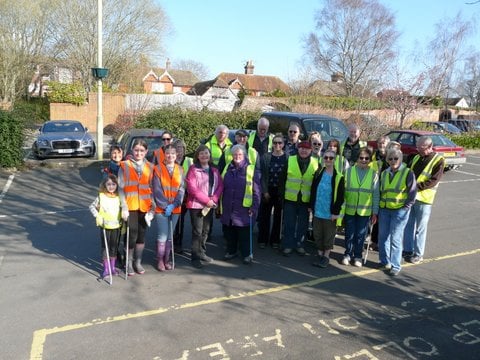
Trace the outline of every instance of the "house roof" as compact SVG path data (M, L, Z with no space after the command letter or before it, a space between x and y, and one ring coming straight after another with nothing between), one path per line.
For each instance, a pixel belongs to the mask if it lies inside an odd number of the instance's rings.
M290 90L289 86L285 83L279 78L274 76L269 76L248 74L238 73L231 73L221 72L214 80L213 86L218 87L224 87L226 83L228 87L231 84L236 80L240 82L246 90L254 91L271 92L277 89L279 90L286 91L286 92Z
M198 78L190 71L184 70L177 70L171 69L161 68L152 68L149 73L149 74L153 72L157 78L162 76L163 74L167 73L170 77L174 79L175 85L186 85L191 86L198 82Z
M320 95L327 96L345 96L346 94L345 85L340 82L335 82L323 80L317 80L310 84L310 89L315 92L319 93Z

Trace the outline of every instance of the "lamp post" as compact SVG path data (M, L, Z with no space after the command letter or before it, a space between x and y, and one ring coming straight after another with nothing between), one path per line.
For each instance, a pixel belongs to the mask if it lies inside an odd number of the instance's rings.
M102 0L97 0L97 67L92 69L92 73L93 77L97 80L97 156L98 160L103 160L103 90L103 84L102 79L108 75L108 69L103 68L103 55L102 51L103 47L102 36L103 26L102 22L103 12L103 5Z

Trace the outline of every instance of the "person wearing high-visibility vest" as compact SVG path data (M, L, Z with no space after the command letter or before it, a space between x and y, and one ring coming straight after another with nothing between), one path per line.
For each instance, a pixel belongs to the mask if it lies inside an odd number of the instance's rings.
M310 205L310 210L313 216L312 224L313 230L313 236L317 249L317 255L312 263L313 266L324 268L328 266L330 253L334 246L334 242L336 235L336 222L339 216L344 200L344 179L342 174L336 171L334 166L335 154L332 150L326 150L323 156L323 160L324 166L318 168L314 175L311 192Z
M355 164L358 158L360 149L367 146L366 142L360 139L361 132L359 126L355 124L350 124L348 128L349 134L347 138L344 143L343 143L339 153L342 154L349 163L351 167Z
M102 181L99 187L99 193L89 208L92 214L96 219L96 223L102 230L100 233L101 240L103 269L102 278L112 275L117 275L116 263L118 246L118 242L120 237L122 208L126 208L126 204L121 202L118 192L118 182L117 177L113 174L108 174ZM105 248L106 241L108 249ZM104 233L106 237L104 240Z
M212 162L214 166L216 166L220 173L222 173L225 166L232 159L226 159L226 156L230 156L230 150L232 143L228 137L229 131L228 127L222 124L217 126L214 134L205 144L210 150L212 158Z
M312 158L316 158L320 165L322 163L323 143L321 136L321 133L317 131L313 131L309 134L308 141L311 143L312 147Z
M297 155L298 153L297 145L300 143L301 127L299 123L295 122L291 122L288 127L287 140L285 145L284 150L289 156L293 155Z
M240 251L244 264L250 264L253 259L253 241L251 228L257 217L261 196L260 171L253 165L248 162L246 149L243 145L237 144L231 148L232 160L226 167L224 171L223 178L224 188L222 198L222 213L220 218L226 243L226 253L223 260L230 260L238 256L238 247L240 247Z
M380 193L379 214L378 218L379 224L379 251L380 269L388 272L390 276L395 276L399 274L401 269L404 229L409 217L410 210L415 201L417 191L414 173L402 162L403 158L402 151L395 148L387 150L387 160L389 164L388 168L382 172L380 179Z
M365 147L360 149L358 159L355 165L346 170L345 175L345 213L344 217L345 227L345 250L342 262L343 266L351 263L357 267L362 267L362 257L364 242L369 230L369 223L375 224L377 221L377 217L379 205L379 174L369 166L372 153L370 149Z
M187 198L187 194L185 191L184 199L182 205L182 210L174 231L173 239L174 249L175 253L183 254L183 242L184 224L185 216L187 212L186 202ZM177 154L176 157L176 163L182 167L184 176L186 176L190 167L193 163L193 159L190 157L185 155L187 148L185 142L181 139L176 139L173 143L173 145L176 149Z
M327 145L327 149L333 151L336 155L334 162L334 166L337 172L344 174L345 171L350 167L349 163L341 153L340 150L340 142L336 139L332 139L328 141ZM320 165L323 166L323 160L324 159L320 158Z
M312 147L309 141L302 141L297 145L298 151L298 155L290 156L288 160L286 180L284 186L284 208L283 221L284 235L282 241L283 255L288 256L292 253L294 248L299 255L305 255L305 250L303 246L303 242L308 230L310 195L314 174L318 167L318 161L311 158Z
M260 158L264 156L263 155L273 150L273 145L272 141L274 135L269 133L269 121L266 117L261 117L257 123L257 131L251 131L248 138L247 142L250 148L252 148L256 150Z
M170 255L172 250L173 232L181 212L181 208L185 191L183 169L180 165L176 163L176 148L171 144L164 147L165 158L163 162L154 166L153 189L153 193L156 207L155 210L155 219L157 227L157 268L159 271L172 270L172 265L170 262Z
M422 136L417 139L416 145L418 153L412 160L409 166L415 175L417 183L417 192L416 201L411 210L408 222L405 229L404 240L404 248L406 259L415 264L422 262L425 249L428 222L430 217L432 207L439 183L443 175L445 163L444 158L433 150L433 145L432 138L428 136Z
M147 149L148 145L144 139L140 138L134 140L132 146L132 157L126 160L121 163L118 176L119 192L121 200L126 202L128 209L122 211L122 218L128 218L129 239L128 250L129 254L126 269L129 277L136 273L142 274L146 271L141 264L143 252L145 245L145 234L146 230L154 216L154 205L151 186L153 175L153 164L146 160ZM132 262L135 258L135 269Z
M155 150L153 154L153 159L152 161L154 165L160 164L163 163L165 155L164 150L165 146L166 146L172 143L173 139L173 135L171 131L165 130L162 134L162 138L161 136L162 142L162 146Z
M256 149L250 146L247 142L247 139L248 133L244 130L241 129L236 131L235 136L235 144L239 144L244 146L246 148L247 152L247 156L249 163L258 167L260 166L259 155ZM232 155L225 157L228 159Z

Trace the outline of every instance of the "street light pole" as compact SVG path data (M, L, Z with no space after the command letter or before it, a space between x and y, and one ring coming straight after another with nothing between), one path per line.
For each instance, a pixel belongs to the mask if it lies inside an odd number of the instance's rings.
M102 79L100 76L97 80L97 156L98 160L103 160L103 88L103 84ZM104 0L97 0L97 13L98 11L97 21L97 68L103 68L103 58L102 49L103 45L102 40L102 26L103 28L102 19L103 6L102 1Z

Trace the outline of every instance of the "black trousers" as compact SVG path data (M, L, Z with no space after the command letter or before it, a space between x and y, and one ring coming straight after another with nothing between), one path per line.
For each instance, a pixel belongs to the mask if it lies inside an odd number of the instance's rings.
M192 232L192 240L191 259L194 260L199 259L201 255L205 254L206 242L210 229L210 225L213 214L215 210L212 208L206 216L202 216L202 209L190 209L190 213Z
M259 230L258 243L263 243L267 245L280 244L282 211L283 205L283 199L278 192L278 188L274 187L269 187L270 198L268 202L262 195L262 199L259 212L258 223ZM273 210L273 223L271 227L271 220L272 208Z

